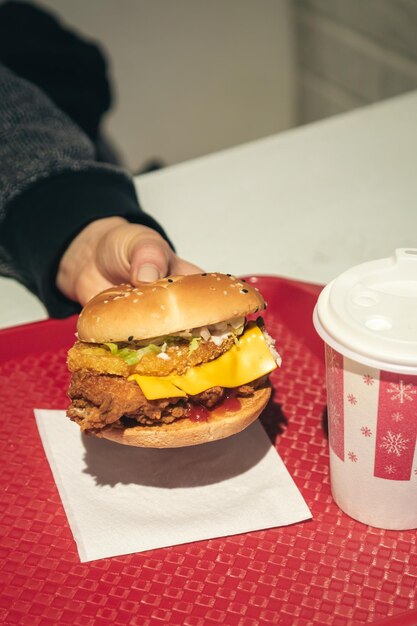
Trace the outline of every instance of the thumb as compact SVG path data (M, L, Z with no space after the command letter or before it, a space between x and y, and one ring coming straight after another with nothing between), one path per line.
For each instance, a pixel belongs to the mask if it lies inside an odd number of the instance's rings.
M168 274L170 262L170 249L167 243L161 238L150 237L141 239L135 243L130 253L130 282L135 285L139 282L153 282Z

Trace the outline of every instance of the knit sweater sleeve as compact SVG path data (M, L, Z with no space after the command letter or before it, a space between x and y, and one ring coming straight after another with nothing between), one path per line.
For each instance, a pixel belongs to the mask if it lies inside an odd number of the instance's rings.
M44 303L50 315L61 318L78 310L78 306L65 298L55 287L55 278L60 258L71 240L92 220L116 215L153 228L166 237L165 233L157 223L140 209L131 177L123 169L97 162L94 146L85 134L38 88L0 64L0 273L17 279L37 295Z

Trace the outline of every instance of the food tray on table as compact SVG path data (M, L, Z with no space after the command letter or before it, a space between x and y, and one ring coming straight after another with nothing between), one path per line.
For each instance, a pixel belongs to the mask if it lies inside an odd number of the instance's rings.
M36 427L32 408L63 408L67 406L66 390L69 379L65 364L67 348L74 342L75 318L42 322L0 331L1 464L2 468L0 575L0 623L34 626L117 624L146 625L185 624L189 626L278 624L291 626L376 624L382 626L411 626L417 624L417 548L415 531L394 532L369 527L348 517L332 502L329 479L323 347L313 328L311 318L320 287L269 276L248 277L259 288L269 305L264 316L270 334L274 336L283 360L282 368L272 374L273 398L261 420L311 510L314 519L299 524L80 564L67 520Z

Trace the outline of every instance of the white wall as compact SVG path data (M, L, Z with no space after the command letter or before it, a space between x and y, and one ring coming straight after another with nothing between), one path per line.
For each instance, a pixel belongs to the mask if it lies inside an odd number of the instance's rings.
M111 60L111 71L117 95L114 111L108 116L107 127L129 166L136 171L147 158L158 157L170 164L189 159L286 129L294 123L294 66L291 5L289 0L39 0L37 4L49 7L66 22L85 34L98 39L105 47Z

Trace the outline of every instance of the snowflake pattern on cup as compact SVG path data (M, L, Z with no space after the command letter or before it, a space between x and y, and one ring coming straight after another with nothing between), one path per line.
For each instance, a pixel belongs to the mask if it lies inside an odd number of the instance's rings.
M394 420L394 422L399 422L403 420L404 418L403 414L401 412L397 411L392 414L392 420Z
M357 445L360 449L367 439L374 454L374 477L396 481L409 481L413 472L413 464L417 438L417 376L403 375L382 371L376 376L374 371L363 369L358 380L360 385L376 392L377 396L377 415L370 416L372 424L366 423L366 404L363 393L350 374L345 380L345 363L342 355L326 345L328 401L329 445L335 454L344 462L360 464L360 453L349 448L345 450L345 446ZM356 427L356 440L351 427L347 428L345 421L347 414L350 420L361 420Z
M386 434L382 438L382 443L379 444L381 448L383 448L390 454L394 454L398 457L402 455L403 451L407 450L408 446L406 445L409 441L409 439L402 436L402 433L392 433L389 429Z
M401 379L398 381L389 383L389 387L387 389L387 393L391 394L390 397L392 401L398 400L400 404L402 404L408 401L412 401L414 400L413 396L417 394L417 390L413 388L413 383L406 383Z
M363 382L368 386L372 386L373 385L375 381L373 377L369 374L365 374L362 378Z
M412 472L417 433L417 376L411 376L381 371L378 406L377 427L375 447L375 456L374 473L376 477L394 480L410 480Z

